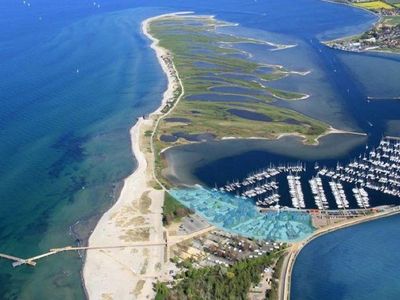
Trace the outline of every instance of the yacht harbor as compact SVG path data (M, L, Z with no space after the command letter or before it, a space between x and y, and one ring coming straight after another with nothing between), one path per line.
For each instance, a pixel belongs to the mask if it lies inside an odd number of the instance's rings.
M215 186L215 190L232 194L244 201L253 201L261 209L293 209L303 210L307 209L330 210L369 209L376 206L397 204L400 193L400 139L385 136L374 149L366 147L366 152L346 164L337 162L335 167L320 166L318 162L298 162L275 165L271 164L265 168L247 175L246 178L233 180L220 187Z
M387 137L380 141L379 145L355 159L345 166L338 164L335 169L330 169L324 168L319 171L320 175L332 178L339 181L352 183L361 187L365 187L369 189L374 190L387 194L395 196L400 196L400 139Z

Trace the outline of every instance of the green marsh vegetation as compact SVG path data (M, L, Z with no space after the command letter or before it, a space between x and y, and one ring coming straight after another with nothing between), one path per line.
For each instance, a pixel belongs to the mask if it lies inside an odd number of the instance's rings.
M174 92L173 106L164 106L163 113L168 112L168 118L179 118L188 119L188 122L168 122L162 118L156 130L153 142L155 155L155 172L157 177L165 187L170 188L171 184L162 174L167 162L163 159L161 152L164 148L201 141L198 135L207 135L219 140L226 137L241 138L260 138L273 139L283 134L293 134L302 135L305 143L314 144L317 137L325 133L329 127L326 123L319 121L287 108L276 105L280 101L306 101L307 95L298 92L277 89L269 86L269 82L282 79L291 75L290 71L281 66L260 63L254 60L248 52L238 49L237 45L250 44L266 45L266 54L272 45L264 41L241 37L221 32L218 28L234 25L206 16L193 16L177 15L161 17L152 21L149 30L152 35L159 40L159 45L168 51L182 82L184 93L180 99L181 87ZM257 114L258 118L250 118L245 115ZM238 115L237 110L245 113ZM281 48L279 44L274 48Z
M191 122L169 122L162 120L159 126L155 142L158 150L174 145L189 143L187 139L180 137L176 141L168 142L160 140L161 135L170 136L177 132L189 135L208 133L213 135L217 139L225 137L247 138L248 137L275 138L281 134L295 133L304 136L306 143L313 143L316 137L327 131L329 125L286 108L278 107L275 102L280 101L306 101L307 95L297 92L276 89L268 86L269 81L278 80L290 75L290 71L280 66L262 64L252 59L248 54L234 46L247 43L266 44L266 42L232 35L218 31L220 27L233 25L205 16L193 16L177 15L156 19L150 25L150 31L153 36L160 40L160 46L166 49L173 57L173 61L181 79L185 93L179 102L167 117L188 118ZM230 113L231 109L239 109L264 115L270 120L269 122L246 118Z

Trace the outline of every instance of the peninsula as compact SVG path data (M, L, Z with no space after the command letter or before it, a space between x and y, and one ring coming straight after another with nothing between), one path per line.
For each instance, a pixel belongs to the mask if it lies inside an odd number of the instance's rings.
M400 298L400 287L397 283L400 215L385 217L400 212L400 93L399 24L400 0L342 0L196 1L95 1L64 0L51 2L26 0L4 5L0 40L2 44L0 126L1 137L0 206L0 294L2 299L81 299L110 300L153 299L157 300L226 299L319 299L354 298L377 299ZM320 38L331 39L358 34L326 44Z
M191 219L186 227L182 225L177 230L166 217L166 208L172 208L171 216L179 216L175 211L183 206L170 195L175 195L172 184L162 175L166 165L162 153L167 148L185 144L228 138L256 138L273 139L288 135L301 135L306 143L316 143L321 136L333 133L344 133L322 122L280 105L282 101L307 101L308 95L297 91L282 90L269 86L270 82L290 76L307 76L308 72L291 71L279 66L257 62L246 49L249 44L264 47L266 51L283 51L291 45L279 45L251 38L237 36L221 29L236 25L218 20L211 16L197 16L185 12L163 15L147 19L142 24L142 31L151 42L151 48L155 51L159 62L168 79L168 87L164 94L160 108L148 116L141 117L131 129L132 151L137 161L137 167L134 173L125 179L121 193L114 206L101 217L89 240L89 246L98 250L87 252L83 274L86 289L89 299L107 299L150 298L167 293L169 288L160 282L173 281L177 264L171 261L174 247L200 237L211 239L225 237L226 233L216 232L214 226L204 221ZM270 274L275 267L280 268L285 247L282 243L268 248L257 242L252 251L246 251L245 261L232 264L229 270L233 272L240 266ZM271 211L271 219L268 233L278 237L273 243L283 236L287 239L308 236L311 231L310 216L305 213L290 212L278 215ZM265 216L255 212L254 206L248 202L249 216L253 215L265 226ZM261 277L246 278L246 289L258 283ZM230 239L237 239L238 246L252 242L242 237L229 236ZM190 268L183 259L180 263L181 269ZM255 248L261 258L253 260ZM274 223L280 228L285 228L285 232L273 228ZM295 165L287 169L299 172ZM203 244L202 252L211 251ZM185 232L177 234L181 228L187 228ZM361 215L357 210L352 217ZM140 246L135 246L135 242L140 242ZM226 196L229 202L233 197ZM213 196L208 191L203 193Z
M125 180L120 196L112 208L101 217L89 240L89 246L98 246L127 245L127 247L115 249L108 248L98 251L87 251L83 274L86 290L90 299L124 299L129 295L139 298L154 297L153 283L158 279L167 277L166 265L169 261L168 253L165 249L167 234L163 227L162 218L164 196L167 190L165 181L161 176L163 163L159 152L166 147L201 140L205 137L221 138L225 136L244 137L257 136L271 138L284 134L302 134L308 143L329 130L328 125L290 110L273 106L273 102L280 98L286 101L306 101L307 96L298 92L284 91L267 87L267 82L288 76L292 73L280 66L273 66L257 63L247 59L246 52L233 49L229 44L255 43L276 49L286 48L247 38L242 38L216 32L219 27L235 25L218 21L210 16L196 16L185 13L178 13L159 16L145 20L142 25L143 34L152 41L151 47L156 53L161 66L168 78L168 86L159 109L145 118L140 118L131 131L132 151L137 161L137 167L134 173ZM141 241L142 247L129 247L130 243ZM170 143L168 136L173 137L174 141ZM119 278L118 283L112 278ZM178 27L181 33L176 33ZM148 243L148 248L142 245Z

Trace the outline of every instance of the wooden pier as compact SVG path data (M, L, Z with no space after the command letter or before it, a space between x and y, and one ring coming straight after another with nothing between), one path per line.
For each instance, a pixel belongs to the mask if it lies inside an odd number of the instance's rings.
M0 253L0 258L2 258L14 261L12 264L13 267L16 267L25 264L27 264L31 266L35 266L36 264L37 263L33 261L29 261L24 259L9 255Z
M139 247L163 246L167 246L167 242L163 241L164 242L155 242L139 243L123 245L105 246L84 246L78 247L68 246L61 248L54 248L49 250L49 252L45 253L32 257L26 259L13 256L6 254L0 253L0 258L7 259L13 261L12 265L14 268L23 265L35 266L38 260L55 254L67 251L93 250L114 249L134 248Z
M166 247L168 254L169 247L195 237L201 235L205 234L215 229L214 225L204 228L186 235L181 236L169 237L167 232L165 231L163 241L152 241L119 245L97 246L68 246L60 248L53 248L48 250L50 251L39 255L24 259L6 254L0 253L0 258L7 259L13 261L12 265L14 268L23 265L35 266L38 260L49 256L68 251L95 250L117 249L132 248L143 247L162 246Z

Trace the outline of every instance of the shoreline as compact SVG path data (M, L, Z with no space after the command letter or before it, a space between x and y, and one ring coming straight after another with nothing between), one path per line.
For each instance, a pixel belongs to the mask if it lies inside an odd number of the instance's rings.
M149 26L151 22L160 18L171 16L191 14L194 12L192 11L182 11L184 12L169 13L156 16L148 18L143 21L141 25L141 31L147 39L151 41L150 48L154 50L156 54L157 59L164 73L167 77L168 84L166 89L163 94L162 100L159 107L155 111L151 113L151 115L160 114L162 109L167 103L169 99L171 99L176 88L174 85L174 81L170 73L170 71L167 65L161 57L165 56L169 54L168 50L160 46L159 45L159 40L152 36L149 32ZM170 110L160 117L164 117L169 114ZM176 74L179 74L173 64L173 68ZM178 76L180 86L183 88L183 86ZM178 101L182 96L184 90L179 96Z
M362 7L353 5L351 3L347 2L341 2L333 0L321 0L324 2L340 5L346 6L352 8L359 9L366 12L378 17L376 21L371 24L371 29L375 26L379 23L380 23L383 18L377 13ZM328 43L354 38L363 34L364 32L358 34L354 34L347 36L340 37L332 40L320 41L323 44L331 48L333 48L326 43ZM350 52L354 52L352 51L347 51Z
M274 138L252 137L223 137L219 140L234 140L238 139L247 140L253 140L257 139L262 140L278 140L284 137L298 137L302 138L302 143L305 145L318 146L319 144L319 139L332 134L345 134L363 136L367 136L367 134L365 133L352 131L342 130L337 129L331 126L329 126L326 132L323 133L319 135L314 139L314 143L310 144L307 143L308 140L304 134L296 133L297 132L289 133L282 133L278 135ZM178 146L172 146L168 148L170 148L179 146L181 145L176 145Z
M400 214L400 206L396 206L385 210L382 212L378 212L374 214L344 221L316 230L314 233L305 240L294 244L290 247L289 252L287 256L288 258L286 266L281 270L285 274L283 283L282 280L279 285L280 297L279 299L286 300L290 300L290 292L292 276L293 269L297 258L301 251L307 245L314 240L326 234L330 233L353 226L391 216Z
M99 220L88 241L88 246L108 246L118 244L128 244L127 238L140 241L141 236L131 235L136 231L141 233L144 229L148 229L148 237L145 241L152 243L159 241L165 242L164 229L162 222L162 208L165 189L154 175L154 150L152 140L159 121L163 117L169 113L162 114L161 110L173 96L178 84L172 76L172 72L176 72L175 65L172 71L162 58L169 55L168 51L158 45L159 41L149 33L148 28L151 21L167 16L192 13L190 12L176 12L148 18L142 22L141 31L151 42L150 48L154 50L158 61L167 78L168 84L163 94L160 106L145 119L139 117L136 123L130 130L132 154L137 162L137 166L133 173L124 179L123 187L117 200L112 206ZM154 296L153 283L164 274L165 246L143 247L143 255L136 254L139 250L134 248L93 251L87 251L82 272L83 283L88 299L100 299L104 298L127 299L132 298L133 294L138 298L142 298ZM152 135L150 140L151 152L146 151L146 144L144 134L145 129L152 129ZM148 214L136 209L144 198L150 198L150 204L147 208ZM162 186L162 190L155 189L152 185L153 180ZM135 218L142 220L139 225L132 224ZM126 222L126 218L130 218L131 222ZM178 99L183 95L183 89Z
M344 36L329 40L321 40L320 43L330 48L346 52L353 53L372 53L395 54L399 54L399 51L394 49L372 49L366 48L359 51L350 50L346 49L338 49L331 45L332 43L350 41L354 39L359 37L370 30L374 28L379 24L383 23L384 16L378 13L363 7L354 5L348 2L340 2L333 0L321 0L328 3L329 3L347 6L353 8L362 10L375 16L378 18L375 22L373 22L368 30L357 34L347 35L349 36Z

